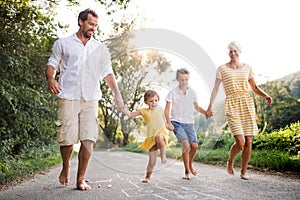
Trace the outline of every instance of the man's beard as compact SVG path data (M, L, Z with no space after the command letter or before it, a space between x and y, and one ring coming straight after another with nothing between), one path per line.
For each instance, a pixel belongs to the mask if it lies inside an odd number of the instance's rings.
M89 34L88 31L83 31L83 36L89 39L91 38L92 34Z

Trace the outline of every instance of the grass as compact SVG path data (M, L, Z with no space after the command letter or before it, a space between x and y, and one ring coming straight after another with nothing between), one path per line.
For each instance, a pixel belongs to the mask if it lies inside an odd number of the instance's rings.
M42 171L49 169L51 167L61 163L61 158L58 145L50 145L48 146L39 148L39 149L30 150L30 152L26 152L21 155L4 159L0 163L0 190L7 186L12 185L16 182L19 182L26 178L31 177L35 174Z
M284 152L277 150L253 150L249 164L253 168L260 171L273 170L283 172L291 172L300 173L300 157L295 156L291 156L288 152ZM229 155L229 148L205 149L200 147L195 157L195 161L207 164L225 166ZM167 157L176 159L181 160L181 146L174 146L176 147L171 147L167 149L166 153ZM137 144L129 145L124 148L120 148L117 150L122 150L141 153L148 153L144 150L139 150ZM240 167L241 159L241 152L236 156L234 166L236 167Z

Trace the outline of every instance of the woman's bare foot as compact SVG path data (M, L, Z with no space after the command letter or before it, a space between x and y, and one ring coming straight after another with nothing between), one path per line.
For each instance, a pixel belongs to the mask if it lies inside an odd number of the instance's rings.
M234 175L233 162L231 162L227 161L227 173L231 175Z
M193 175L196 176L197 175L197 171L192 167L194 166L190 166L190 170Z
M150 180L150 178L147 178L147 177L141 181L143 182L141 183L148 183Z
M69 167L66 169L62 169L62 170L59 176L59 182L63 185L64 185L68 186L69 184L70 169Z
M77 184L77 189L82 190L90 190L91 188L92 187L88 185L85 181L86 180L81 180L83 181L78 181Z

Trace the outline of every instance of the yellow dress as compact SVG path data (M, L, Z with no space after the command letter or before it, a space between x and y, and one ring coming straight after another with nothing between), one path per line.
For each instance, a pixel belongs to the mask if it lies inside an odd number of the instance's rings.
M162 107L158 106L153 109L145 108L143 108L139 110L147 126L147 137L144 141L139 147L144 149L149 150L156 144L155 137L157 135L163 135L166 146L168 144L167 131L165 127L164 113L164 109Z
M231 130L233 136L236 135L242 135L242 134L246 136L255 135L258 133L258 129L256 121L255 107L253 99L250 94L250 91L248 81L249 79L253 78L253 70L249 65L245 64L242 68L236 69L232 69L224 65L220 66L217 71L217 78L222 80L224 91L226 95L225 106L225 112L228 124Z

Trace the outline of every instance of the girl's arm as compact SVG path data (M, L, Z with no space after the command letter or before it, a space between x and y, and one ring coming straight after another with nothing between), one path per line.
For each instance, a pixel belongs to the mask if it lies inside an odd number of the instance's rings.
M259 87L257 85L254 79L252 78L248 80L249 83L253 92L258 95L266 99L267 104L271 104L272 102L272 98Z
M131 118L136 117L142 114L139 112L141 111L137 111L131 112L126 108L125 107L122 111L124 114Z

